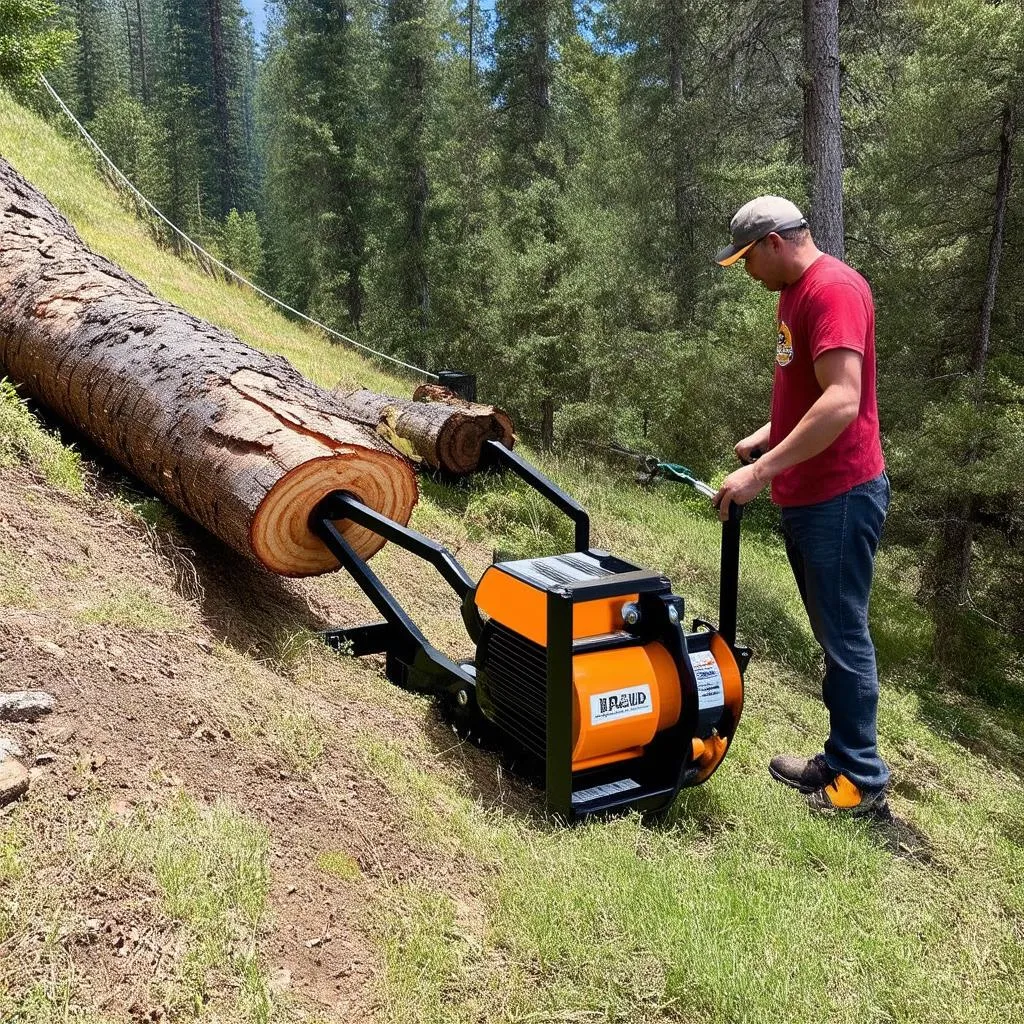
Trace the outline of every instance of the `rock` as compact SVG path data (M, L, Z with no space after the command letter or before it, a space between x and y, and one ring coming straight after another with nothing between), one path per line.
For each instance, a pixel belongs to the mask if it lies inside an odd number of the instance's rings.
M66 651L55 643L44 637L34 636L29 639L35 647L49 654L53 657L59 659L66 657Z
M268 987L271 993L276 995L280 995L291 989L292 979L291 972L286 968L279 968L271 973L268 983Z
M22 763L13 757L10 757L0 763L0 808L21 797L28 791L30 780L29 772Z
M0 763L10 757L21 757L23 753L22 749L15 740L3 737L0 737Z
M52 763L56 760L56 754L50 751L45 751L36 755L35 759L35 763L37 766L41 766Z
M55 701L52 695L40 690L0 693L0 721L35 721L53 710Z

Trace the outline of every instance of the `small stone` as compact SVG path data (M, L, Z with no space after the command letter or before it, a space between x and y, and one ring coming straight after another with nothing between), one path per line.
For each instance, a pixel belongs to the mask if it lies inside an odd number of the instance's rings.
M0 693L0 721L35 721L52 711L55 703L53 696L41 690Z
M57 659L63 659L66 655L66 651L58 645L47 638L38 636L34 636L29 639L34 646Z
M268 981L268 987L271 993L279 995L287 991L291 986L292 977L290 971L285 968L281 968L272 972Z
M3 737L0 737L0 763L10 757L21 757L23 753L22 749L15 740Z
M5 805L23 796L28 790L30 782L30 776L28 771L22 763L12 757L0 762L0 808Z
M36 755L35 760L35 765L40 766L52 763L56 760L56 754L51 751L45 751Z

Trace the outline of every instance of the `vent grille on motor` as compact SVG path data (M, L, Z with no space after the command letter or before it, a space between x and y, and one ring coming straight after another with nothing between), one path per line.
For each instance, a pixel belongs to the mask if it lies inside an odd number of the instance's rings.
M486 695L494 709L495 724L507 732L527 750L542 760L546 754L547 667L546 649L493 620L486 625L480 648L479 670L486 674Z

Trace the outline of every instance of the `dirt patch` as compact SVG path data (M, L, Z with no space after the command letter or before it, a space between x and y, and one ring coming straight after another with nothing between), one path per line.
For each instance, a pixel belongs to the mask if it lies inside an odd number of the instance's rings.
M9 471L0 477L0 553L19 570L21 606L0 608L0 690L42 688L57 697L57 709L41 723L4 725L3 732L18 741L30 766L42 755L29 799L38 811L101 796L116 813L167 800L180 790L205 803L224 800L263 823L270 835L272 925L261 943L267 975L300 1002L342 1021L372 1020L376 956L367 931L368 908L385 887L406 879L429 878L432 885L458 893L469 867L418 845L382 782L369 773L354 738L369 728L388 737L424 731L444 762L465 776L467 790L487 802L529 804L529 794L496 782L490 759L463 747L419 699L398 692L386 701L352 701L352 667L339 659L337 678L304 687L265 661L283 633L363 620L367 613L326 584L297 584L278 579L246 563L194 529L167 550L142 523L112 504L101 480L98 496L72 500L40 486L27 475ZM76 915L84 924L68 948L96 1008L120 1018L140 1017L139 977L152 977L175 938L152 914L152 893L81 893ZM307 770L272 740L279 704L262 693L294 702L292 727L299 746L316 724L323 734ZM342 855L358 868L347 878L324 867L323 854Z

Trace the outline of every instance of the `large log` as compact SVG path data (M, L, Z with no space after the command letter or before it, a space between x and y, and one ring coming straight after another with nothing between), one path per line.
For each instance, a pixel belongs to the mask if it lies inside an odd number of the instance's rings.
M362 389L337 394L340 405L349 418L370 427L400 450L429 467L455 475L466 475L479 467L484 442L494 438L511 449L514 442L513 424L507 413L494 406L467 402L446 389L436 385L420 385L411 401L397 398Z
M89 250L62 216L8 164L0 158L0 369L29 394L76 428L139 479L235 549L282 575L307 576L337 568L337 562L309 528L310 513L324 496L336 490L350 491L366 504L400 522L407 522L418 495L413 469L372 432L348 420L332 395L300 376L286 360L253 350L231 335L158 298L114 264ZM357 552L368 558L384 543L380 536L346 522L341 530Z

